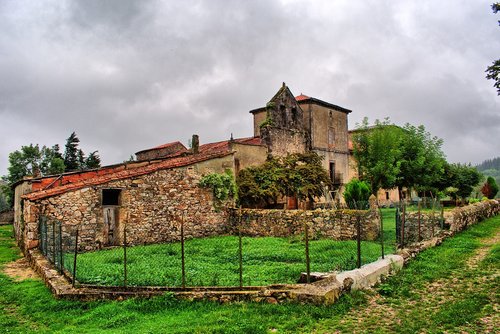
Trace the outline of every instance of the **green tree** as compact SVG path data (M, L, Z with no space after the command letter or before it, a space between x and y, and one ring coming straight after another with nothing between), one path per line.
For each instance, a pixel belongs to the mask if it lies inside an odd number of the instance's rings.
M487 66L486 73L487 73L486 78L489 80L493 80L494 82L494 86L497 90L497 94L500 95L500 59L498 59L493 62L493 64L488 67ZM496 2L498 3L494 3L490 6L495 14L499 11L500 11L500 3ZM500 20L499 23L500 25Z
M436 182L440 180L444 173L444 166L446 162L444 154L441 149L443 141L427 132L422 124L417 127L407 123L402 129L400 133L401 137L400 144L400 157L399 155L400 169L397 179L396 184L401 195L403 187L410 190L414 188L425 193L428 191L433 195L439 190L435 187Z
M366 182L358 180L359 179L354 178L345 185L345 190L343 194L344 199L350 209L358 209L365 208L371 194L371 191L369 186Z
M43 175L49 175L60 174L64 172L65 168L64 161L60 152L59 151L59 145L56 144L50 148L43 146L41 151L42 159L41 158L40 168Z
M378 190L381 188L389 189L395 187L400 171L400 159L401 153L400 149L401 133L402 129L392 124L387 118L383 121L376 120L374 126L370 126L366 117L362 123L353 134L353 155L357 163L359 178L369 184L373 194L377 194Z
M483 177L477 170L477 169L469 164L463 164L458 163L454 164L449 164L447 168L447 178L446 182L450 187L457 188L456 196L464 200L469 197L473 190L475 186L480 183Z
M237 179L240 203L245 206L270 206L277 203L279 198L285 196L296 196L302 199L306 199L313 203L314 198L322 195L324 186L329 186L330 182L328 174L321 164L322 158L315 153L306 153L304 154L291 154L282 158L269 158L263 165L245 168L239 172Z
M499 190L499 186L497 185L496 180L492 177L488 176L486 181L484 185L482 186L481 191L488 199L494 199Z
M238 196L241 204L248 207L263 206L269 206L272 204L276 204L279 197L286 192L284 187L285 173L284 169L280 162L276 159L270 158L263 164L259 166L254 166L243 169L239 172L236 180L238 187Z
M78 148L80 141L75 132L72 132L70 136L66 140L64 156L64 163L66 167L66 171L75 171L80 169L82 161L83 156L83 152Z
M312 151L308 153L300 154L291 154L282 159L282 165L285 173L284 184L285 191L287 195L292 195L296 196L300 199L308 199L312 204L314 201L314 197L321 197L325 186L329 186L331 182L328 174L322 165L322 157Z
M101 162L100 158L98 154L98 151L94 151L89 154L85 160L84 166L85 164L85 169L95 169L100 167L101 166Z
M38 145L31 144L28 146L22 146L21 149L10 153L8 158L9 162L8 170L8 174L2 178L6 184L2 187L2 191L10 206L13 206L13 195L12 185L19 180L26 176L37 176L41 173L40 169L42 153Z

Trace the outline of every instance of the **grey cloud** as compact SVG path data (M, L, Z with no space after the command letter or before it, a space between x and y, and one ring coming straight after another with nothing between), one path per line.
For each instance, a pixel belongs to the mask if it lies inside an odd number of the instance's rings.
M285 80L295 94L305 93L351 109L350 127L367 115L371 119L389 117L399 123L423 124L435 134L445 139L445 148L449 158L456 161L478 161L498 155L494 142L500 138L483 133L498 128L499 100L489 82L484 79L484 68L495 58L500 42L490 37L500 31L486 1L456 5L452 2L404 1L394 3L339 1L116 1L47 1L41 2L5 1L0 4L0 76L9 80L0 80L0 116L7 121L1 122L0 175L6 170L8 152L30 142L51 145L57 140L61 145L72 130L77 132L86 151L99 150L105 163L120 162L136 151L178 139L186 143L192 133L199 133L202 142L227 139L232 131L236 137L252 135L252 117L247 111L264 105ZM474 146L481 140L487 141L478 149ZM17 132L11 129L16 127L24 130Z

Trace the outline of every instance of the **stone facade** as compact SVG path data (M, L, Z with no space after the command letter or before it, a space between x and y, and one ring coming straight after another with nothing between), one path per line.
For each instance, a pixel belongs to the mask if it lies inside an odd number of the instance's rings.
M303 153L309 151L315 152L323 158L323 168L329 172L333 186L330 190L332 197L341 200L342 186L350 180L349 169L349 152L348 115L351 111L324 101L303 95L294 97L287 86L283 85L276 95L267 103L266 107L250 111L254 118L254 136L260 136L267 147L270 155L277 156L284 156L290 153Z
M127 228L127 244L158 243L179 240L181 220L184 221L186 237L201 237L224 234L227 218L224 211L218 212L214 209L211 192L198 186L200 174L195 170L206 166L200 166L160 170L141 176L112 181L102 184L66 192L36 201L25 200L23 215L26 227L21 239L25 241L25 249L36 247L38 243L38 220L41 215L63 222L63 235L68 237L78 228L81 248L85 250L92 250L105 246L118 245L123 242L123 228ZM111 189L118 192L118 202L107 206L104 199L105 191ZM112 212L113 222L105 215L108 211Z
M378 210L359 211L357 210L327 210L323 209L309 210L273 210L244 209L240 210L232 210L230 223L229 232L233 234L237 234L241 223L241 231L245 236L260 237L270 236L283 237L287 237L299 235L303 235L305 230L305 224L308 224L311 239L326 238L337 240L352 240L356 238L357 232L357 220L359 216L361 220L361 235L363 240L374 240L379 236L380 228L380 216Z
M180 154L185 153L189 150L181 143L179 141L167 144L154 148L141 151L136 153L136 157L138 161L151 160L163 158L169 156L176 154Z

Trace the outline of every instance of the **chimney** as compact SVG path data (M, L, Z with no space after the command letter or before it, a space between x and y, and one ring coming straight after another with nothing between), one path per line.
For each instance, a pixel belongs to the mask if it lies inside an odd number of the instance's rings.
M192 147L192 153L194 154L198 154L199 152L199 136L195 134L193 134L191 143Z

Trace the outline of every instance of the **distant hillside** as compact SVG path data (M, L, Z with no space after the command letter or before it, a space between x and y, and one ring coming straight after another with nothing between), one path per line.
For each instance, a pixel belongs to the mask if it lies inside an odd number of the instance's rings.
M480 164L476 166L478 171L484 171L488 170L493 169L500 171L500 157L495 157L497 158L489 159L484 161Z

